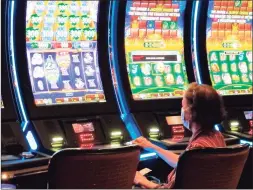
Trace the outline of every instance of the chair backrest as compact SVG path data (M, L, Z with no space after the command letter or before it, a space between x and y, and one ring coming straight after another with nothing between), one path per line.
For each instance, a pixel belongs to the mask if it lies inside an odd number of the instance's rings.
M195 149L186 151L180 156L176 171L175 188L186 189L190 188L199 189L236 189L246 161L248 156L249 150L249 145L239 145L233 148L211 148Z
M126 147L122 147L110 149L102 149L98 150L92 149L88 150L76 148L72 149L64 149L54 154L51 159L49 164L48 173L48 188L67 189L110 189L117 188L128 189L132 188L132 186L136 171L139 160L140 153L140 149L135 146L128 146Z
M253 189L253 179L252 181L253 177L253 147L250 147L249 155L244 167L239 183L237 187L237 189Z

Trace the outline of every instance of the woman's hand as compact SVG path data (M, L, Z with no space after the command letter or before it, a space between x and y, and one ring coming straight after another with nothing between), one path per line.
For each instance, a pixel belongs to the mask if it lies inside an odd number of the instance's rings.
M137 185L141 185L146 182L144 181L147 181L147 178L141 174L141 173L137 171L134 179L134 184Z
M136 144L141 147L147 150L153 149L155 145L150 142L150 141L145 138L141 136L141 137L138 138L133 141L134 144Z
M153 189L158 187L159 185L148 180L147 179L146 177L141 174L141 173L137 171L134 179L134 184L137 185L141 186L141 188L146 189Z

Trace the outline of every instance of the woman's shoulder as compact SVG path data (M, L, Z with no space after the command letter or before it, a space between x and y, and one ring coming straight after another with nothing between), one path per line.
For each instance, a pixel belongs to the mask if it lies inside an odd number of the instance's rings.
M189 144L188 149L197 148L214 147L221 147L225 146L225 143L223 135L218 131L214 131L207 134L203 135L202 135L197 138Z

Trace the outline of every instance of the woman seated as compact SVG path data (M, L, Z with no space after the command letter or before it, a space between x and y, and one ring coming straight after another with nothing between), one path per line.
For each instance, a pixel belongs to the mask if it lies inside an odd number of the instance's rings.
M196 83L191 83L189 87L184 94L182 101L181 117L184 127L191 131L192 135L188 145L187 150L195 148L212 147L224 147L226 146L223 135L214 129L215 124L218 124L222 122L225 116L225 111L222 99L219 95L211 86L205 85L199 85ZM179 159L179 155L155 145L143 137L139 137L133 142L141 147L147 150L156 152L159 157L161 158L172 167L176 168ZM134 183L144 188L172 188L175 182L176 170L174 169L168 176L168 184L157 184L149 180L144 176L137 171L135 178Z

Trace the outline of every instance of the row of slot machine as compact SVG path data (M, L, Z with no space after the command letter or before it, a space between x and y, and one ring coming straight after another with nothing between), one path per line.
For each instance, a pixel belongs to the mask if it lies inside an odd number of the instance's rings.
M113 148L126 145L125 143L142 135L150 139L158 145L170 150L184 150L192 134L183 127L180 115L182 96L189 83L195 81L212 85L223 97L229 115L222 125L217 125L217 129L222 131L228 145L246 142L253 143L252 89L252 2L243 0L223 1L185 1L173 0L141 1L137 0L113 1L27 1L23 3L16 1L2 2L2 21L3 25L2 62L1 68L2 84L1 100L2 126L1 142L2 146L2 182L13 181L23 187L22 177L46 173L48 160L55 151L68 147L93 148ZM139 160L143 161L158 158L155 153L143 151ZM32 188L39 187L31 184Z

